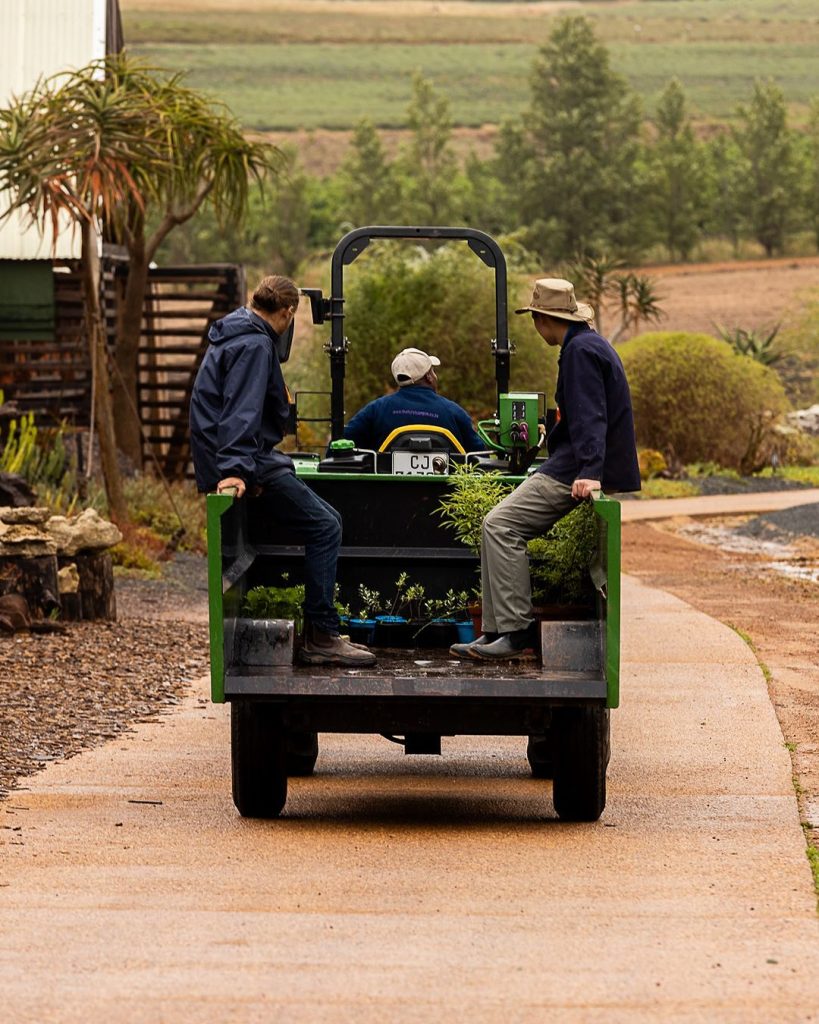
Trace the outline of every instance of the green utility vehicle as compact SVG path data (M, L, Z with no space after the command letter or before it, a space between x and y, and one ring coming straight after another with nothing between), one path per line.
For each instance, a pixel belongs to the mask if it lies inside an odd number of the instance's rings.
M386 593L403 575L426 597L443 601L453 591L473 590L478 582L478 559L444 523L437 511L460 464L498 473L505 482L520 483L541 457L538 441L542 396L510 392L506 264L498 244L482 231L439 227L365 227L350 232L338 243L332 258L331 296L309 292L314 323L329 323L331 443L326 455L297 455L296 474L343 515L343 536L338 567L339 599L354 606L361 588ZM441 754L443 737L458 735L516 735L528 738L527 754L534 777L553 778L553 803L560 819L595 821L605 809L610 709L618 706L620 571L620 507L603 496L593 502L598 549L590 569L589 598L582 607L553 608L541 627L541 658L498 664L450 657L447 646L431 647L424 628L399 643L385 626L370 639L379 660L371 669L299 665L294 653L294 622L287 618L253 618L246 597L251 588L298 585L302 578L303 548L279 528L273 536L251 502L213 493L207 497L212 700L231 703L233 799L242 816L275 818L285 806L289 776L311 774L316 761L320 732L374 733L402 743L407 754ZM469 454L451 439L421 426L402 429L377 451L359 451L343 440L346 342L344 331L344 271L374 239L462 240L495 274L496 332L487 347L495 361L498 402L496 419L482 425L490 450Z

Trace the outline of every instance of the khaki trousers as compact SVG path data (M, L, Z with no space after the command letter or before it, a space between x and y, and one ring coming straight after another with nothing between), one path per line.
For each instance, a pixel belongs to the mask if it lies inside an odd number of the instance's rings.
M481 570L482 586L482 623L484 632L503 633L524 629L532 622L531 586L527 556L527 542L545 532L579 503L571 496L571 487L541 473L535 473L520 485L485 517L482 526Z

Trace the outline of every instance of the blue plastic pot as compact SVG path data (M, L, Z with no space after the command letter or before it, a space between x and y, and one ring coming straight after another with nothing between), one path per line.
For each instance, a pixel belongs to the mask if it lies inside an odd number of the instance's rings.
M471 620L460 621L455 623L459 643L469 643L476 639L473 621Z

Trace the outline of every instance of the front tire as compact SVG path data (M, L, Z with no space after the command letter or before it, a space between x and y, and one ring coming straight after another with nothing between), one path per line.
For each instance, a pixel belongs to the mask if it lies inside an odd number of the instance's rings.
M241 816L256 818L276 818L285 805L287 795L287 755L286 738L280 711L273 704L247 700L240 700L231 702L231 748L233 801Z
M556 812L562 821L597 821L606 805L606 772L610 754L610 716L607 708L585 706L556 709L553 720L553 733L555 740L555 754L553 800Z

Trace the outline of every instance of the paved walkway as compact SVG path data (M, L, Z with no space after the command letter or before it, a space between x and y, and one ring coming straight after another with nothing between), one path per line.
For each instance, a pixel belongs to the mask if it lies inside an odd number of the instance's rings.
M630 521L669 518L676 516L686 516L732 514L759 514L807 504L819 503L819 488L767 492L761 492L668 499L626 500L621 503L623 521Z
M564 825L554 821L549 784L529 778L520 738L444 739L445 757L405 758L399 748L372 737L325 737L315 778L293 781L286 817L272 824L241 820L230 803L228 711L207 703L204 684L175 715L65 763L55 764L0 806L0 1017L9 1024L175 1022L504 1022L797 1022L819 1018L819 923L791 779L790 760L753 653L735 633L675 598L625 579L623 705L614 715L608 810L596 825Z

